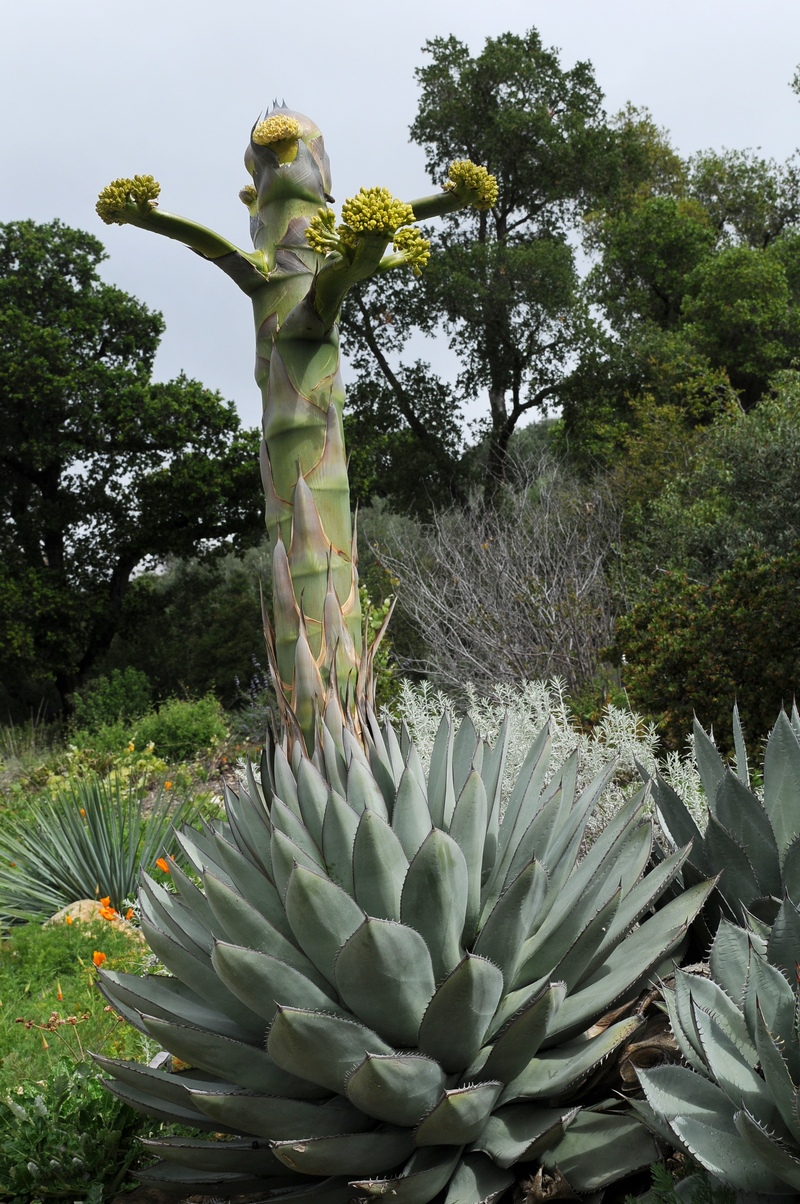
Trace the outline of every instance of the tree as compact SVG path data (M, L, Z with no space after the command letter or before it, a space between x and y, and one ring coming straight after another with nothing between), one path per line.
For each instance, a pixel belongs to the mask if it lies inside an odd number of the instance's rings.
M0 671L5 692L17 702L34 703L55 686L54 706L62 707L111 644L131 577L139 567L166 558L256 542L263 531L259 492L250 467L258 436L242 429L233 405L184 375L167 383L151 383L150 374L164 322L136 299L101 281L96 268L106 255L97 239L56 222L40 225L25 221L0 226L0 526L3 551L0 584Z
M405 424L419 443L437 443L437 433L427 421L401 371L391 372L389 351L400 357L415 329L430 334L443 327L462 364L456 385L459 399L488 394L486 496L491 497L505 476L509 441L522 416L556 402L583 315L576 296L577 274L570 234L578 211L600 192L607 192L620 169L624 150L606 121L591 64L584 62L563 71L556 52L544 48L539 34L534 29L522 37L508 34L489 40L476 58L454 37L432 39L423 48L430 61L416 72L421 88L419 111L411 128L412 138L425 147L428 173L438 181L452 158L484 162L499 181L499 201L491 211L450 217L433 237L434 252L419 281L409 287L401 280L378 280L353 292L343 314L348 350L358 349L363 372L369 359L394 396ZM452 456L439 438L442 458Z

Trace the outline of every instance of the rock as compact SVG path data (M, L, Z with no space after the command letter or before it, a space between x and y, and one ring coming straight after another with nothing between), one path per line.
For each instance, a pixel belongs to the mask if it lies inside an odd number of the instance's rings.
M90 923L103 919L100 913L101 905L97 899L82 899L74 902L61 909L45 922L45 926L66 922L68 917L72 921ZM146 943L142 931L121 917L117 919L104 921L124 931L134 939Z

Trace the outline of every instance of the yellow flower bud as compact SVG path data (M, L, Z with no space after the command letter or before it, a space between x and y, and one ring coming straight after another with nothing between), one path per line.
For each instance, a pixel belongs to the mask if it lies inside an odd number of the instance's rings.
M299 139L301 132L300 124L296 118L276 113L257 124L252 135L253 144L268 146L278 142Z
M485 167L479 166L468 160L458 160L449 167L448 178L444 185L445 191L453 191L462 198L481 210L490 209L498 202L498 186L496 178L489 173Z
M123 224L124 212L129 201L132 201L141 208L150 208L160 193L160 184L150 175L138 175L131 178L118 178L101 190L96 205L96 212L106 224Z
M416 227L405 227L397 232L393 241L394 250L404 254L406 261L413 269L416 274L421 274L421 270L425 267L430 257L430 241L424 237Z
M375 232L390 238L400 226L406 225L414 220L413 210L411 206L393 197L387 188L376 187L367 189L362 187L356 196L348 199L342 207L342 216L344 223L357 233L366 232Z

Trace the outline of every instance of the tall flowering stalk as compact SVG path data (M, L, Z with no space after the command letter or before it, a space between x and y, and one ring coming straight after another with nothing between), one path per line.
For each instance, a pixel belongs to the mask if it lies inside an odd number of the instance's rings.
M245 251L207 228L158 207L160 187L150 175L116 180L102 191L96 209L106 223L131 224L179 240L226 272L252 300L256 334L256 376L263 402L261 467L273 561L274 629L265 623L271 667L286 730L312 751L318 719L333 705L352 728L371 696L371 647L364 648L342 417L344 393L340 370L338 316L348 289L376 272L406 266L419 273L429 257L429 244L414 223L473 205L489 209L497 199L497 184L485 169L464 160L453 164L441 192L409 203L398 201L386 188L364 188L343 204L339 223L330 207L330 170L320 131L309 118L278 105L253 128L244 161L252 180L239 194L249 210L253 252Z

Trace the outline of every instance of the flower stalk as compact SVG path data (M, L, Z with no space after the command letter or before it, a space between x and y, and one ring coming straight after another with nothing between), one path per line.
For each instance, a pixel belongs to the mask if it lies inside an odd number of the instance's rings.
M270 662L285 731L312 751L322 713L332 704L340 708L343 721L357 733L363 708L371 702L371 649L364 647L342 416L345 396L340 369L338 317L348 289L376 272L404 266L421 272L429 256L429 243L413 223L455 211L470 204L489 208L497 199L497 185L485 169L466 162L455 163L441 192L410 203L399 201L385 188L365 188L344 203L340 224L330 208L330 169L320 130L309 118L278 105L253 127L244 162L252 181L238 194L248 209L254 251L245 251L209 229L158 207L159 185L148 175L115 181L101 192L96 210L105 222L132 225L177 239L225 271L252 300L256 338L256 377L263 399L261 467L265 498L265 516L272 549L274 626L265 622Z

